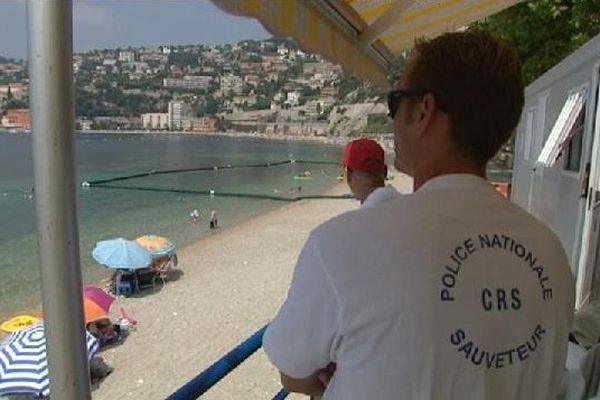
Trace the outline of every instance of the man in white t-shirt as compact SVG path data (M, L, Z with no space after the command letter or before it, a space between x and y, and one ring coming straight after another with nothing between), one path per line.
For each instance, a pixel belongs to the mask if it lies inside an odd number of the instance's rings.
M324 399L429 399L544 400L556 398L561 380L574 301L572 276L562 246L554 234L540 222L497 193L485 179L485 165L515 130L524 103L520 64L512 47L484 33L463 32L446 34L432 40L417 42L399 88L389 94L388 103L394 122L397 168L413 176L415 193L401 196L377 207L341 214L312 231L298 260L287 299L264 335L264 350L281 373L283 385L290 390L318 395L324 391Z
M389 185L384 185L388 170L385 161L385 154L383 149L376 141L366 138L362 138L351 141L347 144L344 151L344 156L342 164L345 169L346 180L349 187L353 194L360 202L363 208L369 208L386 202L396 197L398 193L394 187Z

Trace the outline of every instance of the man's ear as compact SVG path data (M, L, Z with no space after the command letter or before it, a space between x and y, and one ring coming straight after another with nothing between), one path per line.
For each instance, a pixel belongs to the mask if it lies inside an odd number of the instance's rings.
M431 123L433 119L434 114L437 110L437 104L435 98L431 93L426 93L416 107L414 107L415 113L414 118L415 116L416 125L420 134L426 131L428 127Z

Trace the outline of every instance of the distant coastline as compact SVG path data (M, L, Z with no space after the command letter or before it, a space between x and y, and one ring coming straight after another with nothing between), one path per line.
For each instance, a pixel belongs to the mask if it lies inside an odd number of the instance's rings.
M270 135L262 133L236 132L211 132L189 131L155 130L84 130L86 131L77 130L76 133L83 134L107 134L114 135L127 134L150 135L182 135L197 136L220 137L249 138L255 138L267 140L289 141L343 146L354 138L350 137L336 137L314 136L284 135ZM0 129L0 132L12 134L23 134L31 133L31 130L13 129Z
M352 139L351 137L336 137L314 136L284 135L270 135L262 133L236 132L238 131L222 132L179 131L163 130L109 130L87 130L85 131L77 131L77 133L86 134L90 133L97 134L109 134L113 135L126 134L166 135L172 134L177 135L204 136L213 137L217 137L254 138L270 140L287 141L294 141L311 143L337 145L342 146Z

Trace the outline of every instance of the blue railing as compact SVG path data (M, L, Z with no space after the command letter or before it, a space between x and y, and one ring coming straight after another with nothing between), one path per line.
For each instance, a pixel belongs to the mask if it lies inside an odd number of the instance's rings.
M259 349L262 347L262 339L267 326L266 325L260 329L224 356L168 397L168 400L189 400L198 398L227 375ZM273 397L273 400L283 400L288 396L288 392L282 389Z

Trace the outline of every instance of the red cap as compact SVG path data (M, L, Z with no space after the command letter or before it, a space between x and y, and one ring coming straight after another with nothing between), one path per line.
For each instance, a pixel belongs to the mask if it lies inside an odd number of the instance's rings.
M383 148L374 140L364 138L351 141L347 145L344 152L343 166L351 169L351 170L369 173L380 173L385 172L386 168L384 152Z

